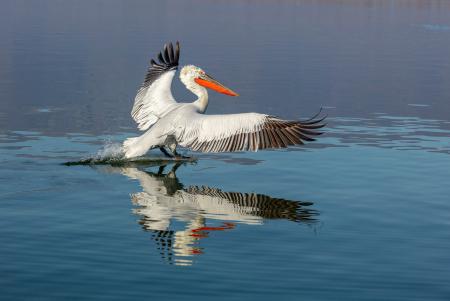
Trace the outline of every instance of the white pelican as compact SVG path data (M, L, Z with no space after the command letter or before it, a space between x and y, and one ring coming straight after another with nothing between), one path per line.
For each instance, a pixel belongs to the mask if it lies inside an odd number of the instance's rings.
M238 94L218 82L198 67L191 65L184 66L181 70L180 79L185 86L199 98L191 103L177 103L171 94L171 83L179 64L180 47L177 41L175 49L171 43L164 46L164 50L158 54L159 63L152 60L143 84L137 93L131 115L137 123L139 129L146 132L139 137L129 138L124 141L123 148L125 158L141 156L151 149L158 148L166 155L170 157L181 157L176 151L177 144L195 151L214 152L255 151L268 148L283 148L293 145L303 144L303 141L313 141L312 136L322 134L314 130L324 126L321 122L325 118L315 119L317 115L307 121L289 121L265 114L251 113L215 115L204 115L208 105L208 94L206 87L229 96L238 96ZM168 147L172 155L164 148Z

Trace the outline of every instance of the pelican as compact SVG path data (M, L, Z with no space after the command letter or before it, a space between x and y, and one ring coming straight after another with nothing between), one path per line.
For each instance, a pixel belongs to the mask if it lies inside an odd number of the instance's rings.
M254 151L270 148L285 148L290 146L303 144L303 141L315 141L312 137L322 133L315 130L323 127L322 121L326 118L317 119L317 115L307 121L295 121L283 120L273 116L257 113L226 114L220 115L204 115L208 106L208 95L207 88L229 96L238 96L238 94L217 81L200 68L192 65L183 66L180 73L180 79L187 89L198 97L194 102L188 103L176 102L171 92L171 83L179 65L180 45L176 41L175 48L172 43L164 44L164 49L158 55L158 62L152 59L144 81L137 93L131 113L133 119L137 122L139 130L146 131L142 136L125 139L123 146L124 158L130 158L142 156L152 149L158 148L168 157L182 158L176 150L178 145L195 151L206 152L221 152Z

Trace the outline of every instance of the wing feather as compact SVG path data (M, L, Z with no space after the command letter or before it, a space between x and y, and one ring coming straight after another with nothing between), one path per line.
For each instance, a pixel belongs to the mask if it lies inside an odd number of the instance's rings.
M252 113L244 113L245 114L209 115L196 114L183 125L178 128L182 129L176 136L178 143L182 146L187 147L195 151L206 152L217 152L256 151L260 149L273 148L284 148L290 146L303 144L303 141L315 141L313 137L323 133L315 130L324 126L322 122L325 118L313 119L309 120L305 123L301 121L288 121L264 114Z
M158 120L176 107L177 103L174 99L171 92L171 87L172 81L178 67L179 55L180 50L178 41L174 50L172 43L164 45L164 50L157 55L159 63L152 59L143 83L138 92L135 98L134 105L131 112L132 117L138 124L140 130L146 130Z
M293 201L280 198L274 198L267 195L252 193L230 192L226 192L219 189L205 186L189 186L183 190L189 194L197 196L196 200L200 200L199 196L203 196L211 198L205 203L222 204L231 204L235 206L230 208L244 216L251 215L263 217L269 219L276 219L283 218L298 222L314 222L318 212L310 207L314 203L307 201ZM222 215L224 212L222 209Z

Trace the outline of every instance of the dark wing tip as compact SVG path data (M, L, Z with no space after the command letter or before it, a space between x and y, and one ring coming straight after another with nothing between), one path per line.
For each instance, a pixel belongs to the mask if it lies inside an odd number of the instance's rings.
M180 54L180 45L179 41L176 42L175 55L175 60L177 63L178 65Z
M323 117L319 118L318 118L322 112L323 111L323 107L321 107L317 113L312 117L308 119L301 121L299 121L303 124L314 124L319 123L324 120L329 116L326 113Z
M177 68L179 64L180 48L179 42L178 41L176 42L175 51L172 42L164 44L163 50L157 56L160 63L158 64L162 67L167 70L172 70Z
M169 43L168 48L168 53L170 60L171 61L173 62L175 58L174 57L173 44L171 43Z
M166 63L170 64L171 60L169 53L168 46L166 43L164 46L163 55L164 53L164 58L166 62Z
M158 59L162 65L167 65L167 64L164 59L161 51L158 55Z
M321 107L318 113L317 113L312 117L306 120L298 122L296 128L297 126L297 134L301 140L309 141L313 141L317 140L313 136L318 136L323 134L323 132L316 130L326 126L326 123L321 123L327 118L327 114L323 115L325 116L319 117L322 111Z
M157 54L157 62L155 59L151 59L150 66L147 71L143 84L140 86L143 88L150 86L152 82L154 82L159 76L165 72L172 70L176 70L178 67L178 65L180 50L179 42L177 40L176 44L175 51L172 43L166 43L163 48L164 49Z

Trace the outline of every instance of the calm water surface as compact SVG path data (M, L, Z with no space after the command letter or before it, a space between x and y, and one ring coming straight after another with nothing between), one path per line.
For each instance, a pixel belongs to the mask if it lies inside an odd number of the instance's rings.
M3 1L0 8L0 295L6 300L132 300L136 299L231 300L448 300L450 296L450 55L450 2L443 1L194 1L169 1L158 3L139 1ZM230 154L195 154L199 161L180 165L154 162L88 166L65 166L60 163L88 157L137 133L128 112L150 59L166 41L181 40L182 64L195 63L242 95L237 99L211 93L210 113L258 111L290 118L309 117L322 106L329 116L325 136L305 147L286 150ZM176 99L193 100L177 80L173 88Z

